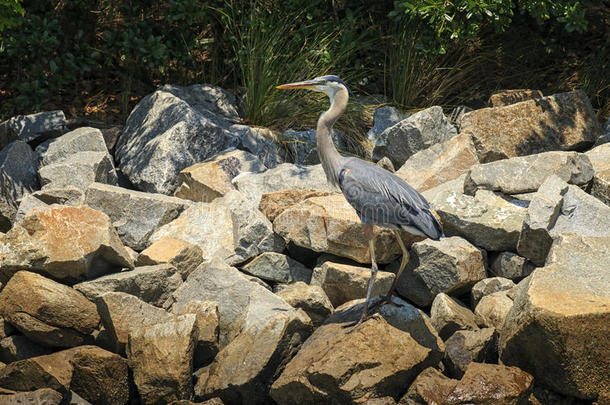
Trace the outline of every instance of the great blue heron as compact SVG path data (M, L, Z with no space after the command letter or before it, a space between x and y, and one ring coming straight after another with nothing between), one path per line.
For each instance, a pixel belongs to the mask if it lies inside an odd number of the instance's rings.
M376 165L354 157L345 157L339 154L333 143L330 133L333 125L346 108L349 97L348 87L341 79L333 75L327 75L310 80L280 85L278 89L290 90L295 89L307 89L324 93L329 97L331 105L329 109L320 116L317 125L317 150L328 181L341 189L346 199L356 211L365 227L365 233L368 238L371 260L371 273L362 314L354 329L367 318L371 292L378 268L375 258L373 224L395 229L396 238L403 252L401 264L389 292L381 302L390 301L399 279L408 261L408 252L397 229L403 229L412 234L424 236L436 240L443 236L442 228L430 210L429 204L423 196L398 176Z

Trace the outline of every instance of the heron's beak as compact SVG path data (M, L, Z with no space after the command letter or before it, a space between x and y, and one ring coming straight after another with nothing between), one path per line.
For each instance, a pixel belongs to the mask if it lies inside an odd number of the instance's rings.
M315 80L306 80L308 81L296 82L292 83L284 84L277 86L277 89L287 90L300 89L310 89L319 84L320 84L319 81Z

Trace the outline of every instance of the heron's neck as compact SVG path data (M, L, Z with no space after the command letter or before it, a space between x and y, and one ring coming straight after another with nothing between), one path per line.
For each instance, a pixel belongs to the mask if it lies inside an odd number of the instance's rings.
M332 184L338 185L338 179L342 161L344 159L338 152L333 142L331 135L331 130L333 125L346 108L349 96L346 89L339 89L334 95L330 97L331 101L330 108L320 116L317 125L316 138L317 136L317 148L319 157L327 178Z

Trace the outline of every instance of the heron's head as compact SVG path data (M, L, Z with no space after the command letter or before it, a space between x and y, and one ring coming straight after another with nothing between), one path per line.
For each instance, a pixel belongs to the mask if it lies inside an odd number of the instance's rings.
M309 80L285 84L277 86L278 89L288 90L299 89L305 89L325 93L332 100L337 92L342 89L349 91L346 84L338 77L333 75L326 75Z

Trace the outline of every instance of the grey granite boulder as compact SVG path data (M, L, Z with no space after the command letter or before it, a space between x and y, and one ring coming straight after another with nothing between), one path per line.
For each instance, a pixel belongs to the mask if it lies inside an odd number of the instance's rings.
M284 247L284 241L278 236L273 233L272 225L266 217L245 197L239 191L231 191L221 198L216 199L210 203L196 203L180 214L178 218L158 229L149 239L153 243L165 237L170 237L192 243L199 246L203 250L204 259L209 259L216 256L225 260L230 264L236 264L244 262L264 252L281 252Z
M553 174L570 184L583 185L587 183L592 179L594 172L590 161L585 153L552 151L533 155L511 158L473 166L468 173L464 186L464 190L467 194L474 195L477 189L483 189L501 192L505 194L517 194L537 191L547 177Z
M178 173L185 168L201 161L237 143L237 136L227 128L239 120L235 97L218 87L207 85L194 85L187 87L165 85L141 100L130 114L115 148L115 157L122 171L137 188L143 191L167 194L172 194L178 185Z
M10 229L17 213L18 207L22 198L27 194L39 188L39 184L37 174L37 159L35 154L32 150L29 145L22 141L18 140L13 142L0 151L0 231L5 232Z
M269 129L260 127L253 127L239 124L235 124L228 127L232 134L237 137L238 142L236 146L238 149L246 151L256 156L267 168L272 168L289 160L286 152L281 145L279 134Z
M104 183L112 185L118 185L118 178L112 161L112 157L106 152L100 152L87 151L83 152L78 152L66 157L60 161L40 167L39 172L40 181L43 188L63 188L71 186L78 188L84 191L91 183L95 182Z
M413 244L410 253L409 261L397 285L397 291L403 296L421 306L427 306L432 303L436 295L443 292L449 294L461 294L467 292L471 286L486 276L483 252L464 239L457 237L449 237L436 241L428 239Z
M502 252L490 260L490 272L495 276L512 280L519 279L526 277L534 270L534 265L529 261L523 257L511 252Z
M0 150L13 141L18 140L25 142L37 142L46 138L58 136L67 131L67 122L63 111L58 110L26 115L18 115L0 123Z
M150 245L149 238L160 227L167 224L176 218L187 208L192 205L189 201L160 194L140 192L100 183L93 183L86 189L84 203L93 208L101 211L109 216L121 239L124 244L136 250L142 250Z
M445 141L456 135L457 131L455 127L449 123L447 119L444 115L441 107L435 106L422 111L418 112L399 122L395 125L387 129L377 137L374 149L373 148L372 157L374 161L380 160L382 157L386 156L391 160L395 167L400 167L412 155L437 143Z
M411 114L402 114L396 107L390 106L384 106L376 109L373 118L373 126L367 133L368 141L375 142L378 136L388 129L409 116Z
M79 152L108 152L102 133L99 129L87 127L81 127L65 134L60 137L46 141L38 146L36 150L40 158L40 166L45 166L54 163L60 162Z
M609 142L598 146L585 153L592 163L594 171L594 175L591 185L590 193L610 207L610 140ZM608 136L610 138L610 123L606 123Z
M236 177L233 181L238 190L253 201L257 207L263 194L286 189L311 189L325 191L337 191L337 189L330 185L327 180L325 174L321 165L303 166L286 163L261 173L245 173Z
M290 283L300 281L308 283L311 279L312 270L288 256L274 252L264 252L242 267L243 271L267 281L283 283Z
M292 162L296 164L307 164L305 165L319 164L320 162L317 150L316 137L316 130L297 131L288 128L282 135L282 141L283 147L287 150ZM333 129L331 131L331 136L336 147L340 150L344 149L345 145L340 134L337 130Z

